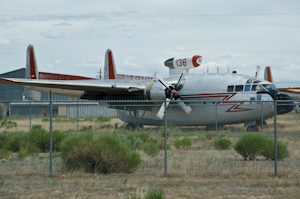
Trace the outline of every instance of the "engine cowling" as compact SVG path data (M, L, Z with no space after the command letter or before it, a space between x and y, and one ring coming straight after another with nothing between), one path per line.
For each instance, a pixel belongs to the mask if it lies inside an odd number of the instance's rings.
M164 62L165 66L169 67L171 69L183 69L185 66L188 69L192 69L200 66L202 61L202 56L198 55L194 55L193 57L187 58L171 58L167 60Z

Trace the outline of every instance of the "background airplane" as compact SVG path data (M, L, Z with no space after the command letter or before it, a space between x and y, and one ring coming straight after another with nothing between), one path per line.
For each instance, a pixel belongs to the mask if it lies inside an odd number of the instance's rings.
M232 124L237 123L244 123L249 131L257 131L257 125L261 123L262 114L264 119L273 117L274 111L273 100L292 100L288 95L280 93L272 82L254 77L235 73L202 73L190 74L187 70L200 66L202 60L202 56L196 55L190 58L173 58L166 61L165 64L174 75L162 79L157 73L154 79L147 77L139 76L141 79L133 80L128 78L122 79L118 79L113 57L111 50L107 50L105 57L105 67L103 80L58 74L54 73L42 73L38 72L33 46L28 47L27 63L30 73L26 73L27 79L1 78L0 83L14 84L23 85L30 89L42 92L57 94L91 100L129 100L129 102L108 102L109 106L118 110L118 117L122 120L128 123L127 127L133 129L138 126L147 125L161 125L165 122L161 119L165 116L164 107L172 107L172 112L166 116L168 119L172 116L172 124L179 125L209 126L215 124L217 114L218 120L218 125ZM278 102L277 114L284 114L293 110L294 104L286 104L286 102ZM265 101L263 106L259 103L253 104L252 101ZM164 100L159 104L154 100ZM176 75L180 69L181 75ZM49 78L56 76L54 80Z

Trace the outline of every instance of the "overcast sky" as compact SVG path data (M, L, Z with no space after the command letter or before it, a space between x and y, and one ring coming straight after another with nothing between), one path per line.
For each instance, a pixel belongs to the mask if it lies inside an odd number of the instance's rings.
M83 1L75 0L0 0L0 74L20 68L25 67L27 45L34 44L39 71L95 77L101 67L103 72L105 50L112 49L118 73L151 76L158 70L162 76L168 76L168 68L164 66L164 61L173 57L191 57L195 55L201 55L203 59L201 66L192 72L206 72L208 65L210 72L216 72L218 66L220 72L227 72L228 68L242 74L255 75L256 65L262 66L259 77L263 77L263 70L266 65L271 66L274 78L277 83L286 80L294 83L300 79L300 1L296 0L163 0L112 0L108 1L100 0L87 0Z

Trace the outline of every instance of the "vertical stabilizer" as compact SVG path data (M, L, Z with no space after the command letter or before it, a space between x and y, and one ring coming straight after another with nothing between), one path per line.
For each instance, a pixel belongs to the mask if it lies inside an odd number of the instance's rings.
M267 66L265 69L264 79L270 82L274 83L273 80L273 79L270 66Z
M37 66L37 64L34 51L34 47L33 45L29 45L27 49L27 53L26 68L25 78L28 79L37 79L39 78L39 74Z
M34 51L34 47L33 45L29 45L27 49L26 69L25 74L25 78L28 79L38 79L39 77L39 73L38 71L37 64ZM41 100L41 92L33 90L30 89L25 87L25 97L26 97L33 100Z
M111 49L108 49L106 52L105 57L104 74L104 79L117 79L117 75L116 71L115 64L113 56Z

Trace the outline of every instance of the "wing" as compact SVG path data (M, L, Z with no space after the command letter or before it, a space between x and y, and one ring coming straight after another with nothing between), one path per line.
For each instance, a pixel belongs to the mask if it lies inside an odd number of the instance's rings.
M70 80L66 81L62 80L52 80L30 79L2 78L0 78L0 83L22 85L34 90L38 90L42 92L46 92L51 90L53 94L56 94L56 90L61 92L59 94L63 95L65 90L65 96L70 96L68 93L73 91L77 93L80 92L81 96L78 98L87 99L110 99L114 98L121 99L139 99L143 97L144 93L146 87L150 81L145 81L123 80Z
M277 89L281 92L289 93L293 93L300 94L300 87L296 87L298 86L294 87L285 87L279 88Z

